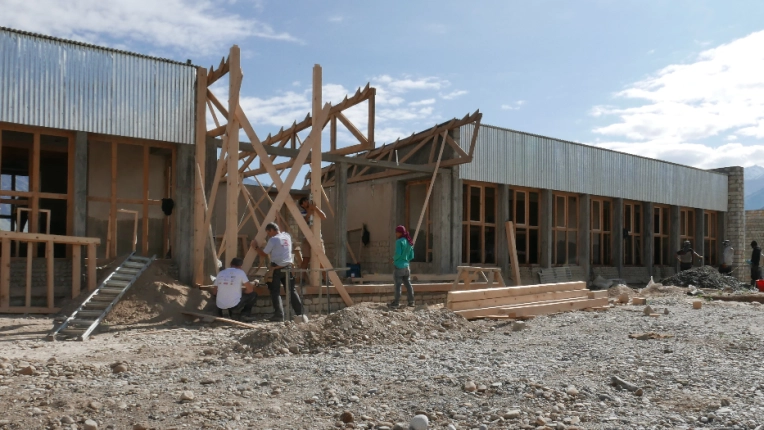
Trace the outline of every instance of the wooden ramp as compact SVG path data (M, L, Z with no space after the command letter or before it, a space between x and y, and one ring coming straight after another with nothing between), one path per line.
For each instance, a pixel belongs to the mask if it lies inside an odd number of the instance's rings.
M448 293L447 307L456 313L468 319L474 319L492 316L505 316L511 318L517 318L555 313L560 312L596 308L601 308L608 305L608 291L589 291L584 282L565 282L527 286L490 288L467 291L452 291Z

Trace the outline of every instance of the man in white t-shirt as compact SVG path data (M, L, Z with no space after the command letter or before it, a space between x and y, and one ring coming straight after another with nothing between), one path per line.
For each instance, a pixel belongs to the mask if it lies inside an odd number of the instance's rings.
M269 289L274 309L274 314L270 321L284 321L284 314L282 300L280 294L282 285L286 286L286 277L287 273L281 269L293 266L292 241L291 236L285 232L280 232L279 227L274 223L268 223L265 228L268 239L264 248L260 249L254 240L251 245L258 254L262 257L270 257L272 273L272 280L269 285ZM289 292L291 305L296 315L302 315L303 309L300 298L296 293L293 276L289 281Z
M223 310L228 310L229 316L234 319L233 311L241 312L239 317L250 317L251 310L257 298L253 284L249 282L245 273L241 268L244 262L239 258L233 258L229 268L218 273L214 283L215 288L213 292L216 297L216 305L218 309L218 316L223 317Z
M734 259L734 250L731 245L729 240L724 240L722 243L723 248L722 257L722 261L719 268L719 273L726 275L730 275L733 269L732 267Z

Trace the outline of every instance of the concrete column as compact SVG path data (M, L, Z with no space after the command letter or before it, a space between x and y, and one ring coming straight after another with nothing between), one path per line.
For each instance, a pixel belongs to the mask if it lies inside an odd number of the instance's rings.
M451 189L452 183L450 170L446 170L438 174L435 181L434 186L430 200L432 213L433 255L432 267L435 273L440 274L445 274L450 273L451 257L451 249L450 245L451 237ZM418 240L425 240L423 231Z
M670 208L670 217L669 240L669 252L672 253L678 250L680 246L680 210L679 206L673 205ZM679 263L675 257L670 257L674 268L677 272L679 269Z
M723 248L722 242L726 239L725 220L726 212L717 212L717 243L716 250L718 262L720 264L722 260L723 256ZM732 264L735 264L734 260Z
M749 241L746 241L746 226L744 204L744 168L736 166L714 170L728 175L728 194L727 211L725 221L725 233L726 239L730 240L731 245L734 249L734 260L736 264L742 264L750 255L751 250ZM742 270L735 270L736 278L744 283L750 281L750 273L744 266Z
M583 270L587 280L591 279L590 273L591 267L590 244L591 240L590 229L591 200L589 194L580 194L578 198L578 246L577 250L578 264Z
M694 251L700 255L705 256L704 239L704 209L694 209L695 216L695 226L694 239L692 244ZM698 261L696 257L693 257L693 267L700 267L703 263L702 261Z
M643 253L643 262L650 276L654 274L653 266L654 244L654 217L653 212L654 208L654 204L650 202L642 202L643 226L642 227Z
M611 242L612 250L613 265L617 268L619 278L623 278L624 242L624 238L623 234L624 226L624 202L622 198L615 198L613 201L613 207L612 240Z
M456 273L458 265L462 265L462 250L463 244L462 229L463 207L463 186L462 181L459 177L458 171L459 167L457 166L452 169L451 179L452 183L451 212L451 261L449 273Z
M510 191L509 186L499 183L497 195L497 232L496 236L497 244L497 264L502 270L504 275L504 279L509 279L510 271L509 250L507 240L506 223L509 219L509 195Z
M539 229L540 233L540 259L539 263L542 268L548 268L552 267L553 234L553 194L551 190L546 189L542 189L540 193L539 211L540 223Z
M76 132L74 146L74 172L69 176L73 178L73 187L74 191L72 204L73 204L72 236L80 237L87 236L87 212L88 204L87 200L88 170L88 144L86 132Z
M193 225L193 209L195 173L195 145L177 144L177 160L174 197L175 207L173 213L175 220L175 232L172 254L173 258L179 269L179 280L184 283L192 283L192 269L193 241L194 230Z
M334 219L335 226L334 230L335 266L339 268L347 267L347 247L346 243L347 233L347 174L348 164L344 163L337 163L335 171L336 172L334 192L335 198L335 208L337 208L335 212Z

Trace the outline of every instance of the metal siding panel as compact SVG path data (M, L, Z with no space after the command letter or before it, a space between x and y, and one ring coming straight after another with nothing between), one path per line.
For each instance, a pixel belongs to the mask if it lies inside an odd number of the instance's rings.
M0 121L28 125L189 144L194 144L194 126L196 69L187 65L116 51L7 30L0 28Z
M459 174L461 179L546 189L649 202L723 211L727 211L727 177L721 174L585 145L484 125L480 126L473 162L459 167ZM466 148L474 130L473 126L467 125L460 132L461 143Z

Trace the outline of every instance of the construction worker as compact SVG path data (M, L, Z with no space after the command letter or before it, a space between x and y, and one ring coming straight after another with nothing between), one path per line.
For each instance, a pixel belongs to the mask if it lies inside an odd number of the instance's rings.
M402 285L405 285L407 292L408 306L411 307L415 306L413 288L410 281L410 262L414 257L413 241L409 233L405 227L401 225L396 228L395 233L396 238L395 253L392 262L394 265L394 301L387 306L392 309L396 309L400 306L401 291Z
M761 249L758 245L756 241L752 241L751 244L752 250L751 259L748 261L751 267L750 274L751 272L751 284L752 288L756 288L756 281L761 279L761 270L759 265L761 257Z
M272 274L272 279L269 285L269 289L274 310L274 314L270 320L277 322L284 322L284 313L280 293L282 284L286 287L287 277L287 273L283 269L293 267L292 240L288 232L280 232L278 225L274 223L268 223L265 228L268 239L265 247L261 249L253 239L250 246L262 257L270 257ZM291 305L296 315L302 315L303 309L300 298L296 293L293 276L289 278L289 290Z
M250 283L245 272L241 268L244 262L239 258L233 258L230 264L230 268L220 271L215 280L212 293L216 296L216 305L218 309L218 316L223 317L223 311L227 310L230 318L237 319L233 314L234 311L240 312L239 319L247 319L251 318L251 310L257 300L257 295L254 291L254 285Z
M692 268L693 262L693 255L702 260L703 256L699 255L692 249L690 241L686 240L682 243L682 247L677 253L677 259L680 263L680 271L684 271Z
M722 243L723 248L722 257L722 261L719 268L719 272L724 275L731 275L734 256L734 250L731 245L729 240L724 240Z

